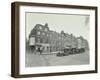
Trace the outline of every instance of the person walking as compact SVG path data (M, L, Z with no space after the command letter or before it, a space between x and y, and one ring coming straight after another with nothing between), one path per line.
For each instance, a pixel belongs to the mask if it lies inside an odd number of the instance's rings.
M40 54L42 54L43 49L44 48L40 47Z

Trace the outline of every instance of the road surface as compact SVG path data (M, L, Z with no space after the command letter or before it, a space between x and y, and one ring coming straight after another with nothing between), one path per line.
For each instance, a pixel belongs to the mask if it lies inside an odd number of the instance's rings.
M61 65L59 66L64 65L76 65L89 64L89 53L87 50L86 52L78 54L71 55L67 56L59 57L55 55L57 54L44 54L40 55L39 53L33 54L35 53L26 53L25 58L25 66L28 67L32 67L47 66L56 66Z

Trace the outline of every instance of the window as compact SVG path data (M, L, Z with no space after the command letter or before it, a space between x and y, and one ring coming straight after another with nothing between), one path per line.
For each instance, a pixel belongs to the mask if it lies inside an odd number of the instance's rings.
M44 31L42 34L43 35L45 35Z
M37 35L40 35L40 31L39 32L38 30Z
M61 45L61 42L59 42L59 45Z
M41 38L40 43L43 43L43 39L42 40Z
M63 36L62 38L61 36L62 40L64 40Z
M49 34L47 34L47 37L49 37Z
M48 31L47 27L46 29L45 27L45 31Z
M37 42L40 43L40 38L37 38Z
M59 38L60 39L61 39L60 35Z
M35 45L35 38L33 37L32 36L29 40L29 45Z
M52 38L52 34L50 34L50 38Z
M42 29L41 25L40 27L39 25L39 29Z
M44 40L43 38L42 43L45 43L45 39Z

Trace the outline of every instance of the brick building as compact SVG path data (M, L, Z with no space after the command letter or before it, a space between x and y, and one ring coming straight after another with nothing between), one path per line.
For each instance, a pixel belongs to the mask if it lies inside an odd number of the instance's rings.
M64 31L61 31L61 33L59 33L55 31L50 30L47 23L45 25L37 24L35 26L31 31L29 37L29 44L32 48L33 50L37 50L38 48L43 47L43 51L45 52L49 52L60 51L64 49L65 47L70 46L73 48L77 48L79 46L78 43L79 43L78 40L80 40L78 39L83 40L79 38L77 38L71 34L64 33ZM86 44L81 44L81 46L84 45ZM85 40L84 43L86 42Z

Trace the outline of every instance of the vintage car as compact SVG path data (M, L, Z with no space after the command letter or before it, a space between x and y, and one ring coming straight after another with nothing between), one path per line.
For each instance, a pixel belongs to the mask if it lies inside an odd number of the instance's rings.
M59 51L57 54L57 56L61 57L62 56L67 56L69 55L63 52L65 51Z

